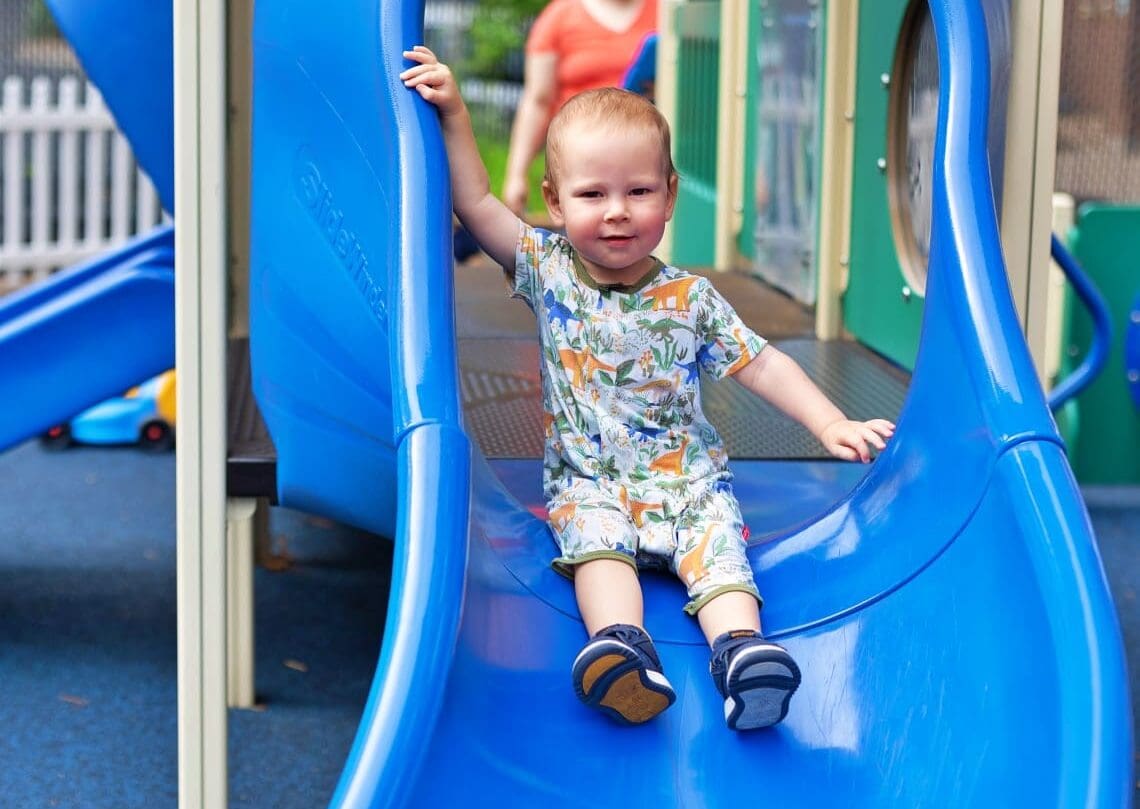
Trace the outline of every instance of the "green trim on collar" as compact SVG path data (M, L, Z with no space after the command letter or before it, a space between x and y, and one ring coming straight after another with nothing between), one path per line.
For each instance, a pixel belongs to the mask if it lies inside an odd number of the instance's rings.
M601 284L591 276L580 259L577 251L572 249L571 253L572 263L578 280L588 287L604 294L611 292L618 292L624 294L636 293L647 287L661 272L665 268L665 264L655 256L650 256L653 262L650 268L642 277L632 284Z

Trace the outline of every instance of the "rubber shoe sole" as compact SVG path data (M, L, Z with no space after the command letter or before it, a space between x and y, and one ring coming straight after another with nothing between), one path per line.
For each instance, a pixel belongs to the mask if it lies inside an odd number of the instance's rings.
M633 649L619 642L606 639L601 639L587 645L573 662L572 673L576 693L582 702L601 711L617 721L628 724L641 724L653 718L672 705L676 698L673 688L662 673L646 668L642 659Z
M758 644L743 648L733 658L726 674L726 690L728 694L724 704L725 721L729 728L736 730L747 730L769 727L779 723L786 717L790 700L800 683L801 675L797 665L785 649L774 644Z

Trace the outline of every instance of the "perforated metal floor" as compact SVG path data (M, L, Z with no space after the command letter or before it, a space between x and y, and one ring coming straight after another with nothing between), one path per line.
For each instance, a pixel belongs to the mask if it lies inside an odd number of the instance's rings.
M511 338L460 339L461 390L469 432L490 458L539 458L542 454L542 413L538 345L533 339ZM808 338L773 341L781 350L793 357L849 417L857 419L881 418L896 419L906 394L908 375L856 343L845 341L816 341ZM814 459L830 457L809 432L731 380L705 383L703 404L705 413L723 435L730 456L736 459Z

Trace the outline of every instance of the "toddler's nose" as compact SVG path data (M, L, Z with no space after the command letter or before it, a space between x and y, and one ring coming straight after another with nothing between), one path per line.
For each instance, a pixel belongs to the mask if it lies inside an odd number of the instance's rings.
M628 217L628 208L623 197L615 196L608 201L605 213L605 217L607 221L619 221Z

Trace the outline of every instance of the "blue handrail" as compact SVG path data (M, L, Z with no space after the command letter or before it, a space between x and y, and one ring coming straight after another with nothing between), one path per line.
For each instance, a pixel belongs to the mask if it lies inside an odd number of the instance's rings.
M1051 236L1051 255L1061 268L1093 319L1093 336L1087 355L1078 367L1054 387L1047 398L1049 406L1054 412L1079 394L1091 383L1104 367L1107 361L1112 334L1111 318L1107 303L1091 279L1083 270L1055 234Z

